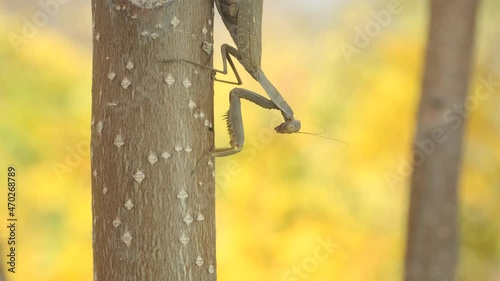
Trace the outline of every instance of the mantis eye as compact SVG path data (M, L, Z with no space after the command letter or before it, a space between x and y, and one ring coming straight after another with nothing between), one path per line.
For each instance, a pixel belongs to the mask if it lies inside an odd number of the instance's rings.
M299 120L288 120L276 127L275 128L276 133L287 134L295 133L299 131L301 127L301 124Z

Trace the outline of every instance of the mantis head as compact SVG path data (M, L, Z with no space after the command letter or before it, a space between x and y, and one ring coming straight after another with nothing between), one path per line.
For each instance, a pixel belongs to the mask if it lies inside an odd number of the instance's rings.
M301 124L299 120L287 120L278 126L274 128L277 133L286 134L296 133L300 130L301 126Z
M297 133L311 135L343 143L345 144L345 146L344 150L348 149L349 148L349 144L347 142L337 139L325 136L320 135L321 133L300 132L299 130L301 129L301 124L299 120L291 119L293 120L287 120L275 128L275 132L282 134L288 134Z

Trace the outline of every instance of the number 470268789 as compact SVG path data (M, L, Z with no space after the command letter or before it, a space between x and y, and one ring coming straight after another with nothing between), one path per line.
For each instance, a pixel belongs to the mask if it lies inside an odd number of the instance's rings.
M14 167L8 167L8 171L7 176L8 176L7 180L8 190L8 208L10 218L15 216L15 207L16 193L15 195L16 187L16 182L15 178L16 174L16 171Z

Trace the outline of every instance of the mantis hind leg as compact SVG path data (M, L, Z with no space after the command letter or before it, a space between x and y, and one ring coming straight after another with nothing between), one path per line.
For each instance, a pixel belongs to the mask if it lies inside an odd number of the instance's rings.
M258 94L242 88L234 88L230 93L230 106L229 110L225 116L228 132L230 136L230 147L224 148L217 148L211 154L216 157L229 156L237 153L241 151L244 145L244 132L241 109L241 99L245 99L254 103L263 108L270 109L278 109L273 102Z
M239 51L235 48L224 43L221 47L222 60L223 64L223 69L221 70L195 62L183 59L164 59L163 62L171 62L180 61L188 63L199 66L203 68L211 70L216 73L220 73L226 75L228 74L228 70L227 66L228 62L235 75L237 82L218 79L214 77L214 81L217 81L230 84L237 85L241 85L242 81L238 72L231 57L232 56L238 59L241 57Z

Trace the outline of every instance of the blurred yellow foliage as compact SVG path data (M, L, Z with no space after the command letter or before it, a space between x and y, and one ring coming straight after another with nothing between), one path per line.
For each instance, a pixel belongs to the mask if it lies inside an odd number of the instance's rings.
M371 20L370 7L360 3L366 13L358 14L360 6L346 6L338 31L329 30L304 38L285 33L271 35L277 39L264 41L263 69L292 105L304 128L311 132L326 130L326 135L348 141L350 148L344 151L341 143L304 135L285 136L273 134L272 127L278 124L279 113L256 108L252 103L242 105L247 139L243 152L232 157L217 159L217 175L229 175L217 181L217 236L218 275L220 280L294 280L390 281L401 280L405 238L408 186L409 177L401 174L400 165L408 159L414 131L415 113L418 107L425 40L425 15L422 5L405 7L410 18L393 18L399 23L389 26L356 56L348 61L339 46L352 41L353 27ZM5 38L0 38L1 84L0 109L5 115L1 122L0 158L4 167L14 165L18 169L19 207L19 271L8 280L68 281L92 280L90 171L88 150L90 115L91 54L60 35L44 28L27 46L15 51ZM462 255L459 281L498 280L500 264L500 206L496 203L500 197L500 120L498 116L499 95L493 93L487 101L481 102L469 119L462 181ZM490 38L481 36L478 43L479 57L484 59L477 66L473 89L481 76L498 75L487 56ZM227 109L227 95L231 87L216 84L216 118ZM220 117L216 122L217 145L227 145L227 136ZM488 11L484 11L483 29L490 30L495 22ZM385 180L388 173L400 174L401 182L395 187ZM244 74L245 86L262 93L249 76ZM10 28L3 14L0 26L2 35ZM6 249L4 232L0 232L2 256ZM0 211L0 218L5 223L5 211ZM285 48L284 52L271 52Z

